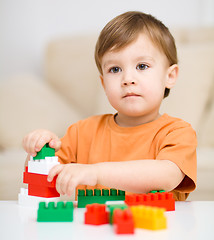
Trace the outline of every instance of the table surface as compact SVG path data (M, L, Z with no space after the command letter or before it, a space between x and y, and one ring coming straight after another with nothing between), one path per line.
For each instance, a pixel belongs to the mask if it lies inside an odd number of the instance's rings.
M172 240L197 239L209 240L210 239L214 240L214 201L206 202L207 201L195 202L176 202L176 210L172 212L166 212L167 222L168 225L166 230L153 231L141 229L135 229L135 235L116 235L112 226L108 224L99 226L85 225L84 223L84 215L85 209L74 208L74 221L67 223L53 223L41 222L39 223L36 221L37 209L28 207L19 206L16 201L0 201L0 239L32 240L37 239L51 240L58 239L58 240L65 239L85 239L89 240L93 239L141 239L145 240L149 239L153 240L168 239Z

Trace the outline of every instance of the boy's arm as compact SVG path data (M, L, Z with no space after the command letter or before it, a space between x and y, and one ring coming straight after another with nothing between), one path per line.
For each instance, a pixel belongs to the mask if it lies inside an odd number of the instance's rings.
M52 181L55 176L58 175L56 182L56 189L61 194L71 195L75 188L79 185L84 185L95 186L96 184L100 184L110 188L116 188L130 192L141 193L146 193L152 190L161 190L170 191L177 187L184 177L184 173L173 162L166 160L135 160L137 161L115 162L105 162L93 164L62 164L54 166L49 172L48 181Z
M167 160L141 160L121 162L105 162L94 164L95 170L97 177L97 183L111 188L115 188L120 189L131 192L140 193L146 193L153 190L159 190L163 189L166 191L171 191L179 185L183 179L185 175L176 164L171 161Z

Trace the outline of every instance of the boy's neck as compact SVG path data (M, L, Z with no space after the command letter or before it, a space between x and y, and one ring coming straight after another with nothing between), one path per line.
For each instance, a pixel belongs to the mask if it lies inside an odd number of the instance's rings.
M133 127L145 124L153 121L157 119L161 116L159 112L157 112L152 115L146 116L148 115L144 116L135 117L122 115L119 113L116 114L114 118L115 122L121 127Z

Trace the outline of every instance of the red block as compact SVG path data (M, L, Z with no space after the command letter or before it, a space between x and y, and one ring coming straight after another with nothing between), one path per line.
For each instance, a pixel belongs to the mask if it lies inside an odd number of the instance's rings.
M106 224L109 223L109 212L106 211L106 206L104 204L100 204L94 203L96 204L91 204L86 206L85 219L85 224L89 224L96 225Z
M122 209L115 209L113 215L113 219L114 229L117 234L133 234L134 232L134 222L132 213L130 209L120 210Z
M140 194L126 195L125 203L130 206L139 205L151 206L156 207L165 208L167 212L168 211L174 211L175 209L175 199L173 198L173 194L168 192L164 192L160 193L158 192L156 193Z
M23 183L29 184L38 185L49 187L55 188L56 184L56 180L57 176L55 176L52 182L48 182L47 179L48 175L37 174L35 173L24 172L23 175Z
M61 195L57 192L56 188L50 187L48 187L40 185L29 184L28 187L28 195L35 196L50 198L53 197L58 197Z

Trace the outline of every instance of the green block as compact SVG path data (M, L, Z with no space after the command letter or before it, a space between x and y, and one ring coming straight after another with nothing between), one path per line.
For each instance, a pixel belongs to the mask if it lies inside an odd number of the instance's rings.
M49 202L47 207L47 203L45 202L40 202L39 204L39 208L37 214L37 222L72 222L73 220L73 202L65 202L67 203L61 202L57 202L57 204L54 202Z
M109 206L108 206L110 213L110 224L113 224L113 213L115 209L119 209L123 210L128 208L129 207L125 204L117 204Z
M55 150L54 148L50 148L48 143L44 145L43 148L39 151L35 157L33 157L33 160L41 159L45 159L45 157L50 157L55 156Z
M165 190L152 190L154 191L150 191L150 193L155 193L159 192L160 193L165 192Z
M79 189L78 192L78 208L85 208L86 205L94 203L105 204L106 201L120 201L120 200L124 201L125 199L125 191L113 189L110 189L110 195L108 189L102 189L102 191L101 193L101 189L94 189L94 193L92 189L86 189L86 191L84 190Z

